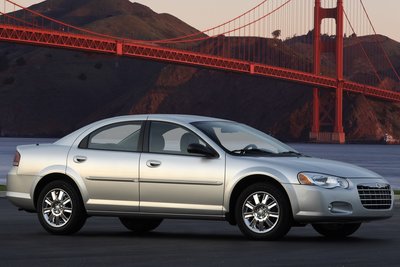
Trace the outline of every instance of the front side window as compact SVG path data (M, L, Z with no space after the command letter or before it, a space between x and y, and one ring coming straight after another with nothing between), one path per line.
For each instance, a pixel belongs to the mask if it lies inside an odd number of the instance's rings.
M138 151L139 142L141 126L141 123L133 122L131 123L117 124L101 128L90 135L89 138L87 148L92 149L108 150L117 151L130 151L134 152Z
M156 153L174 154L187 155L194 155L187 152L187 149L190 144L199 144L206 145L197 135L186 129L178 125L162 122L152 122L151 124L149 140L149 152Z

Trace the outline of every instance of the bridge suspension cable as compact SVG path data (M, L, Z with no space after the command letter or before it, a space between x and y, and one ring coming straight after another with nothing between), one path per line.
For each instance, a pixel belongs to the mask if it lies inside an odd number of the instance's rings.
M357 38L356 37L356 41L357 43L360 47L370 67L379 81L380 82L382 82L382 80L376 68L372 63L371 60L368 55L364 47L362 42ZM344 9L344 14L346 19L349 24L350 27L352 31L352 34L356 35L355 29L354 28L345 10Z
M24 19L20 19L13 16L8 15L8 18L9 17L19 22L20 22L39 28L45 28L45 25L44 20L54 23L59 26L58 29L50 28L53 30L59 30L66 31L70 32L72 30L70 29L75 30L81 33L107 38L111 38L120 39L117 37L113 36L92 31L79 27L74 26L70 24L65 23L61 21L50 17L23 6L13 1L9 0L4 0L4 1L9 3L21 9L21 10L29 12L29 13L35 15L31 17L35 21L35 16L42 19L41 23L38 21L33 23L28 21L28 17L24 14Z
M72 49L80 49L88 51L110 52L115 51L119 55L147 54L145 56L155 60L159 57L165 60L179 55L179 59L171 59L171 62L205 61L198 65L213 67L218 60L226 70L240 69L255 73L259 70L270 70L279 68L279 73L287 70L292 73L291 79L304 72L305 77L313 73L313 1L295 0L262 0L258 5L223 23L205 30L176 37L162 38L158 40L146 40L130 39L123 36L115 36L68 24L31 8L26 8L12 0L4 0L4 9L0 14L0 24L3 28L1 40L18 41L33 44L56 46ZM378 37L364 5L361 0L358 4L354 1L345 1L346 7L345 18L349 27L344 33L352 35L344 38L344 78L353 82L375 87L394 90L397 86L387 85L388 80L392 81L393 74L389 74L386 69L391 69L398 82L400 78L382 44L382 38ZM335 45L335 23L328 19L322 25L321 40L323 44L321 63L321 72L316 75L327 77L326 84L330 86L335 77L334 63ZM372 47L368 32L370 27L380 48ZM321 0L327 8L334 8L335 0ZM361 87L356 87L352 84L352 90L359 91ZM364 58L363 62L359 62L360 57ZM5 8L7 3L12 8ZM388 63L391 68L384 68ZM364 11L366 18L362 16Z
M392 62L389 57L385 49L380 41L375 38L375 40L376 40L380 47L384 55L384 56L393 72L397 78L398 81L400 81L400 77L397 71L394 67ZM360 0L360 3L364 12L367 17L369 23L374 33L374 35L376 38L377 34L377 33L368 13L363 2L363 0Z

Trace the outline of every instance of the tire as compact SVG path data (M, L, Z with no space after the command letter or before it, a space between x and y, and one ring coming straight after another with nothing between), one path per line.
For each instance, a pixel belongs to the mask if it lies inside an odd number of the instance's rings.
M144 234L149 232L155 229L160 225L163 220L164 219L150 219L136 218L124 217L120 217L119 219L124 226L131 231L136 234Z
M235 207L235 217L239 228L244 235L250 239L257 240L275 240L285 236L290 229L292 224L292 217L290 204L284 192L275 185L266 183L258 183L249 186L240 194Z
M343 238L348 236L352 234L358 230L361 225L361 223L346 223L348 224L340 223L333 223L331 224L312 224L313 228L320 234L326 237L331 238Z
M85 223L87 217L85 209L78 192L70 183L60 180L56 180L46 185L40 192L36 206L39 220L43 228L50 233L60 235L66 235L75 233L81 229Z

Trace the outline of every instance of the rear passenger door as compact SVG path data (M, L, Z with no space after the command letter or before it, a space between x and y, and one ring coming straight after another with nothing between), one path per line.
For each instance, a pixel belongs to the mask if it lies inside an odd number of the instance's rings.
M82 140L77 148L72 148L68 157L68 167L79 174L87 187L89 200L87 200L86 207L88 210L101 211L139 211L139 186L138 182L139 174L139 163L141 147L141 135L142 123L137 121L112 124L93 131Z
M186 214L201 215L222 215L222 211L225 161L224 157L209 158L193 154L187 153L187 146L191 143L198 143L207 145L199 136L187 129L179 125L165 122L158 122L154 121L150 123L148 138L148 151L142 153L140 164L140 211L151 213Z

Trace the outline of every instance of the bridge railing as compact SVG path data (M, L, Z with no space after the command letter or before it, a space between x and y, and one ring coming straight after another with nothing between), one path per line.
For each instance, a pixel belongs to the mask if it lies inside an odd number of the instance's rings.
M170 49L175 49L223 58L236 60L311 73L313 72L313 15L314 1L294 0L260 0L259 4L234 18L209 29L190 33L183 36L174 36L161 40L138 40L96 32L83 27L78 27L58 20L50 16L53 7L50 3L43 3L38 6L30 8L23 7L14 0L3 0L3 10L0 9L0 23L5 25L88 36L107 40L111 42L143 44ZM344 76L346 80L393 91L400 91L400 78L384 48L384 43L391 42L387 38L377 35L362 1L345 1ZM334 64L335 50L335 23L331 20L324 20L321 27L322 33L321 37L323 45L320 76L336 77ZM329 8L333 8L336 0L322 0L322 4Z

